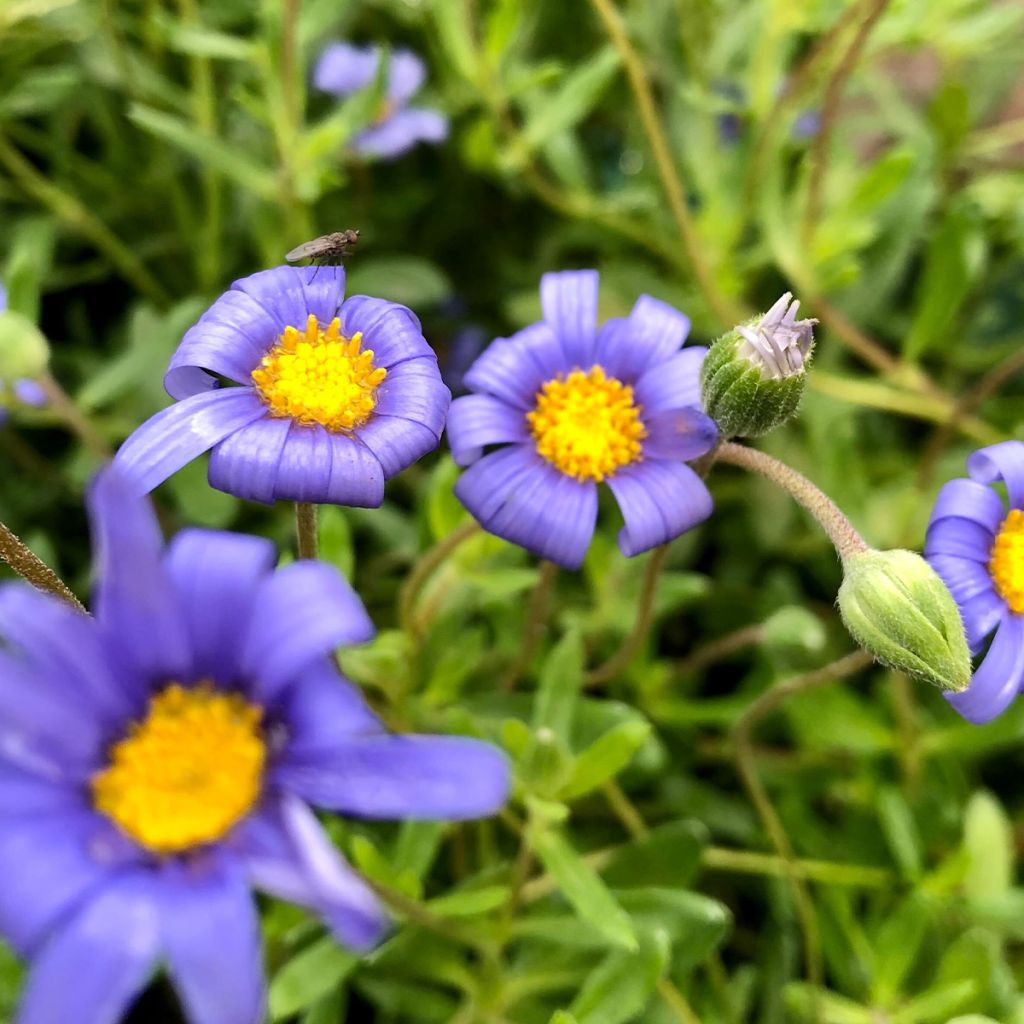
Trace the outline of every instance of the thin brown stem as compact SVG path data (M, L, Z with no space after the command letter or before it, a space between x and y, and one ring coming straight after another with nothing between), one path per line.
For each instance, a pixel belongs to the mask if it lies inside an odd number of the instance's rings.
M82 613L87 612L74 594L55 572L40 559L4 524L0 522L0 559L10 566L12 570L37 589L62 599Z
M672 1014L680 1024L701 1024L700 1019L676 986L669 978L663 977L658 980L657 985L659 994Z
M737 466L765 477L787 492L813 516L828 536L843 562L852 556L868 550L868 546L838 506L813 483L790 466L758 450L731 442L724 442L718 450L717 461Z
M630 663L645 641L651 626L657 580L668 555L668 544L655 549L651 554L646 565L633 628L621 646L609 659L586 674L583 681L584 686L591 687L601 685L616 677Z
M690 654L676 662L674 668L678 675L683 676L695 673L731 656L736 653L749 647L759 645L764 637L764 626L760 623L754 623L740 628L724 636L711 641L693 650Z
M592 5L603 23L610 39L621 57L662 186L696 280L707 302L724 327L729 327L745 319L744 309L721 291L703 254L704 247L699 237L688 206L682 183L672 157L667 138L660 121L653 95L643 62L631 42L620 14L611 0L591 0Z
M318 541L317 530L318 508L315 504L303 502L295 502L295 515L297 546L297 554L299 559L316 559L318 555Z
M513 691L522 674L529 666L537 650L544 631L544 626L551 594L558 574L558 566L554 563L543 559L540 564L539 577L533 589L529 600L520 648L516 659L510 667L502 683L502 689L508 692Z
M471 520L462 524L424 553L414 565L402 586L399 593L398 610L400 624L405 631L416 636L418 632L414 619L414 609L421 590L434 571L465 541L479 533L482 528L475 521Z
M858 650L822 668L789 680L763 693L743 714L735 724L733 732L736 762L740 776L777 852L786 866L804 936L806 967L809 981L816 989L822 985L823 970L820 934L812 900L804 879L794 865L796 858L786 830L774 807L758 774L752 743L753 730L762 719L791 697L809 690L850 676L871 664L873 656L862 650Z

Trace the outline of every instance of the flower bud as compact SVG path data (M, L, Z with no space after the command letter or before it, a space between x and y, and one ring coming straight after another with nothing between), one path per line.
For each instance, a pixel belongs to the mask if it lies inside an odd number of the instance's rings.
M962 692L971 680L971 660L962 622L953 597L934 569L918 554L904 550L869 550L849 557L844 564L845 576L838 595L838 604L845 625L853 638L882 664L933 683L950 692Z
M40 376L47 366L49 359L49 345L41 332L29 319L11 310L0 310L0 380L11 381Z
M702 397L705 410L717 423L724 437L762 435L783 424L795 414L803 394L806 380L806 368L812 352L814 319L796 320L799 304L788 291L763 315L735 328L713 343L702 366Z

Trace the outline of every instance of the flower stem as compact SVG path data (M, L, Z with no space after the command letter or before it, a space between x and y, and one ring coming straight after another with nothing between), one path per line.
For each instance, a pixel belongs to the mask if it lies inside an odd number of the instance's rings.
M844 563L852 556L868 550L868 545L835 503L808 479L788 465L760 451L731 442L726 442L718 449L717 460L762 475L786 491L814 517L833 543L840 558Z
M685 657L678 660L674 666L675 673L680 676L692 674L729 657L733 654L749 647L758 645L764 640L764 627L762 623L754 623L742 627L696 648Z
M507 692L513 691L522 673L527 669L535 654L543 632L544 620L548 608L549 600L558 572L558 565L547 560L541 560L539 578L531 594L528 604L520 649L516 660L510 667L502 683L502 688Z
M295 513L298 559L316 559L318 554L317 523L317 506L313 504L304 502L295 502Z
M0 523L0 558L5 562L20 576L37 589L45 593L51 594L67 602L77 610L86 613L85 609L74 594L52 569L39 559L5 524Z
M46 397L47 404L60 418L88 451L99 458L105 460L111 459L113 453L108 443L52 374L46 370L37 380Z
M668 545L662 545L653 551L646 565L641 592L637 605L637 613L632 630L622 645L609 659L586 674L583 682L586 687L598 686L612 679L630 663L645 640L651 625L657 579L668 555Z

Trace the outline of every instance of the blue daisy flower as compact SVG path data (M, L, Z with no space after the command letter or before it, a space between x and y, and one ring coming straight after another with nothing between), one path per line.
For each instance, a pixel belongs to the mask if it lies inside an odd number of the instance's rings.
M974 452L967 461L969 477L946 482L937 497L927 532L924 555L951 591L958 606L972 653L978 655L991 635L991 642L966 691L945 695L954 708L969 721L981 724L999 715L1009 706L1024 684L1024 442L1006 441ZM1009 508L991 485L1000 481L1005 485Z
M489 345L462 380L473 393L453 401L446 429L455 461L468 468L456 484L455 494L486 530L569 569L580 566L596 527L598 483L607 483L624 515L618 545L628 557L666 543L708 518L713 505L705 484L686 463L710 451L717 439L717 427L700 407L700 367L708 349L697 346L681 349L691 325L686 315L650 296L641 296L629 316L597 326L598 272L586 270L545 274L540 284L544 320Z
M436 355L422 335L418 318L405 306L358 294L343 301L345 274L341 267L279 267L236 280L185 335L164 378L166 390L178 401L139 427L118 451L114 464L145 493L210 448L210 485L242 498L271 504L277 499L367 507L382 504L385 481L438 446L451 396L440 376Z
M0 932L32 964L17 1024L107 1024L118 1019L158 965L165 966L192 1024L256 1024L264 1018L265 988L253 887L312 909L344 945L364 951L380 939L387 924L377 897L330 843L309 805L366 818L461 819L493 814L504 802L509 785L506 761L497 749L471 738L388 735L354 687L340 677L331 654L338 646L367 641L374 631L365 609L339 572L326 564L305 560L275 571L273 546L262 538L198 530L182 531L164 552L151 507L108 470L91 487L90 510L99 579L94 618L20 583L0 586L0 860Z

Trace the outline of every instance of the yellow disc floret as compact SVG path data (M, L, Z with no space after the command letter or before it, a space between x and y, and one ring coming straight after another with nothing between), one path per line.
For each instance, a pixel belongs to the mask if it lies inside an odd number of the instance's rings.
M361 350L362 337L360 332L349 338L341 334L339 318L335 318L325 329L320 327L316 317L311 313L304 331L288 325L278 341L264 357L252 376L257 391L274 416L291 418L306 424L318 424L334 432L351 430L364 424L375 408L377 388L386 376L386 369L375 366L373 350Z
M526 415L539 454L563 473L581 481L589 480L600 482L620 468L641 459L641 442L647 434L631 387L606 374L602 367L594 365L586 372L580 369L546 382L536 396L536 406Z
M131 725L129 735L111 748L109 765L91 778L94 806L147 849L160 854L175 853L222 838L252 807L260 794L266 750L260 731L262 710L237 695L214 691L208 684L189 690L174 682L150 700L147 718Z
M1024 512L1015 509L1010 511L1001 526L991 550L989 569L997 590L1006 601L1011 611L1017 614L1024 614Z

